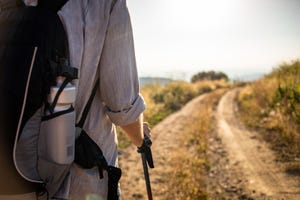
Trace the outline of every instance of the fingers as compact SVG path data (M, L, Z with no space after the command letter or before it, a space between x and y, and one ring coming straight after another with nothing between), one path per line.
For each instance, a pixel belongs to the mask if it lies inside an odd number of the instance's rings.
M144 134L150 138L151 136L151 130L148 123L147 122L143 122L143 130Z
M152 168L154 168L153 160L152 155L151 148L150 148L152 143L150 137L151 139L151 130L148 123L147 122L143 122L143 130L145 137L145 147L141 152L141 150L137 152L144 153L149 167Z

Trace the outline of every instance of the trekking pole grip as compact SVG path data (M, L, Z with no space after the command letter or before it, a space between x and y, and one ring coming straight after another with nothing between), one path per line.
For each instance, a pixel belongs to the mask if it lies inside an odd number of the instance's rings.
M154 164L152 154L151 147L152 143L151 139L147 136L145 134L142 146L137 148L138 153L145 154L145 159L147 162L150 168L154 168Z

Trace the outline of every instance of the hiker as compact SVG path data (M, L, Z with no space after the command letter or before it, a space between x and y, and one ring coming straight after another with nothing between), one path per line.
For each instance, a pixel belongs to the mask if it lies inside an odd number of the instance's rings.
M129 13L124 0L106 0L102 1L94 0L69 0L59 12L60 17L63 23L68 36L70 65L79 68L79 81L74 81L77 91L75 104L76 116L76 122L78 123L83 115L83 111L90 97L95 84L99 78L99 83L96 88L96 92L89 111L83 128L91 138L101 149L108 165L117 167L117 141L115 125L120 126L128 135L134 145L140 147L145 145L143 138L143 112L145 108L145 103L143 98L139 92L139 85L134 51L133 38ZM106 199L108 191L108 180L107 173L104 173L104 178L99 180L99 170L95 167L91 169L84 169L77 164L73 164L70 170L70 175L65 179L63 191L70 199L81 200L87 199L89 195L94 198L96 197ZM35 199L34 193L22 194L33 190L30 189L23 190L18 195L4 196L0 195L0 199ZM37 0L23 0L29 6L37 6ZM147 124L144 128L148 129Z
M109 165L118 166L117 161L117 143L116 132L113 124L120 126L129 136L134 145L138 147L142 146L143 140L143 128L142 124L143 120L142 113L145 108L145 103L142 97L139 93L139 85L135 57L132 28L128 11L125 0L106 0L102 1L94 0L69 0L59 13L65 26L69 40L69 47L70 51L71 65L80 67L80 72L77 96L75 107L77 112L77 120L79 120L85 105L88 99L96 79L99 78L100 82L84 128L89 135L99 146L102 150ZM107 176L102 180L99 179L98 170L94 168L90 170L84 170L75 163L71 169L70 199L81 200L86 199L88 195L97 195L105 200L107 193Z

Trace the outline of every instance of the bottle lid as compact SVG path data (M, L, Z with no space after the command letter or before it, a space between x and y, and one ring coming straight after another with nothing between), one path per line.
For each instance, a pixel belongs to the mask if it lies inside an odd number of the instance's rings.
M76 87L70 84L68 85L67 85L61 93L58 99L57 104L71 104L75 102L76 94ZM49 96L48 97L48 101L49 103L53 102L57 92L59 89L59 87L55 86L56 87L51 87Z

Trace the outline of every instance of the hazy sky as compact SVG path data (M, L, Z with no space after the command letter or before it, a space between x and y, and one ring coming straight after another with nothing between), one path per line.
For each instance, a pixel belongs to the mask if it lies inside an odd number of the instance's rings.
M130 11L134 33L136 54L138 68L140 76L166 76L176 78L186 78L196 72L204 70L216 70L223 71L231 76L239 74L267 73L284 61L289 61L300 58L300 0L127 0L127 4Z

